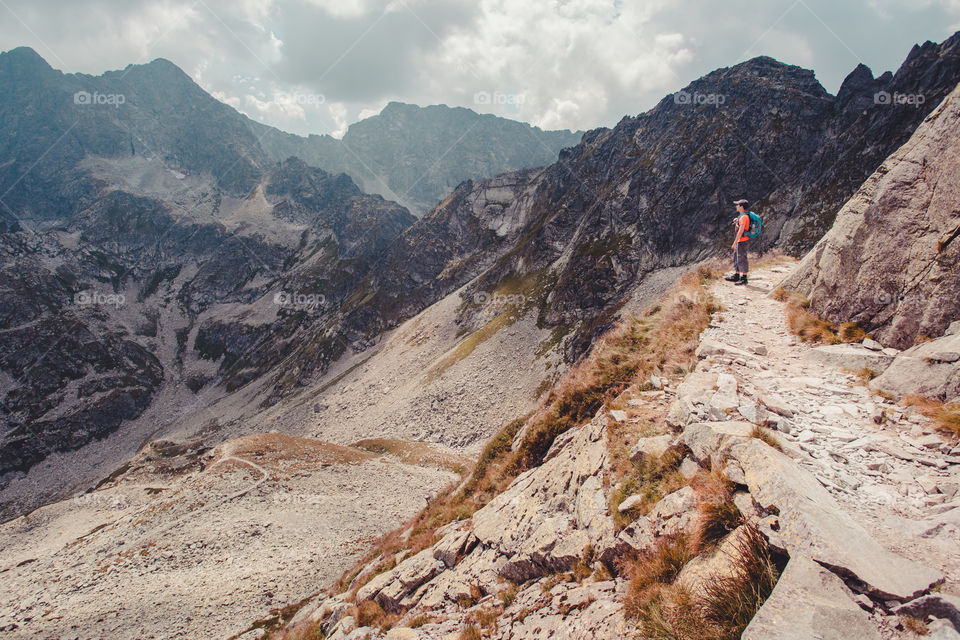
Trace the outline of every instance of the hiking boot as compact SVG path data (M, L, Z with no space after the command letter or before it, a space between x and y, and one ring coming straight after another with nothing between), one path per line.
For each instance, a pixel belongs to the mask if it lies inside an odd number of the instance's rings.
M739 282L741 277L739 273L736 273L731 276L728 276L724 279L731 282Z
M748 282L747 275L743 275L742 277L733 284L737 285L746 285Z

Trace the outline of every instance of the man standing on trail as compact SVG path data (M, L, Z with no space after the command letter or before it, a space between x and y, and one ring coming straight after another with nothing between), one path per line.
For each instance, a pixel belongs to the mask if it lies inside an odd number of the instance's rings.
M747 234L751 224L751 217L747 210L749 202L743 198L734 202L739 216L734 219L735 237L732 247L733 251L734 274L725 279L739 285L746 285L748 281L747 274L749 270L746 247L746 242L750 239Z

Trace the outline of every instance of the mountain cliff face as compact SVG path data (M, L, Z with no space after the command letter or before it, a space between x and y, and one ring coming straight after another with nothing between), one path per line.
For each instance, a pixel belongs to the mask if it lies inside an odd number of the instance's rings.
M915 132L908 142L888 158L840 211L832 228L806 256L787 285L809 297L812 311L834 322L855 321L886 345L902 349L911 346L919 337L940 337L951 322L960 317L960 245L955 241L960 233L960 191L954 178L960 170L960 89L955 89Z
M547 131L522 123L459 107L451 108L441 104L424 107L391 101L380 113L351 125L340 141L328 136L298 137L249 121L251 128L265 150L278 160L293 156L300 157L310 164L332 172L346 172L367 191L401 203L418 216L426 214L464 180L490 177L508 171L545 165L555 161L560 150L578 143L584 132Z
M638 117L625 117L615 128L589 131L578 146L563 150L557 162L543 170L464 182L432 212L404 233L382 261L391 268L373 270L362 285L363 297L339 310L333 334L358 347L407 316L414 309L471 282L464 294L464 326L473 329L470 300L508 289L538 309L539 323L562 334L568 359L576 359L634 293L637 283L656 270L685 264L729 249L732 199L747 196L764 217L765 231L756 248L807 249L818 236L800 237L812 229L807 199L815 197L839 206L882 161L960 79L959 35L937 45L929 43L914 50L897 74L874 79L866 68L855 69L836 98L827 93L810 72L763 57L706 75ZM921 104L887 104L881 91L907 91L926 96ZM297 360L300 371L308 372L318 365ZM820 221L828 226L832 213Z

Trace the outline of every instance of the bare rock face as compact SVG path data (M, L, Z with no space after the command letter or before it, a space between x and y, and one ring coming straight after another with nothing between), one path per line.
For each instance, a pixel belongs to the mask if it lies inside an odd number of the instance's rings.
M856 603L840 578L804 556L799 556L791 559L771 595L742 634L743 640L766 640L772 638L784 640L805 640L809 638L820 638L824 640L843 640L850 638L869 640L879 640L880 636L867 615Z
M786 549L791 557L806 556L861 584L863 590L881 598L908 600L923 594L942 577L938 572L894 554L882 547L840 507L815 478L795 464L789 458L756 439L732 447L731 455L743 468L747 485L755 500L766 509L774 509L778 512L779 526L776 543Z
M907 348L920 336L939 336L960 314L960 241L960 187L955 179L960 167L960 90L955 89L915 132L913 136L874 173L838 214L835 224L806 257L785 285L809 296L812 311L832 321L855 321L888 347Z
M875 390L893 393L898 395L917 394L949 401L960 396L960 334L954 334L921 344L901 352L883 374L870 382L870 387Z

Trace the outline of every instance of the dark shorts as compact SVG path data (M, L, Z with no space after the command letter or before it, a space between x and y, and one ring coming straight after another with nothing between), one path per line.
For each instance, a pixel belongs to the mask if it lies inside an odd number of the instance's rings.
M746 244L741 242L734 251L733 260L733 264L735 272L746 274L749 268L748 263Z

